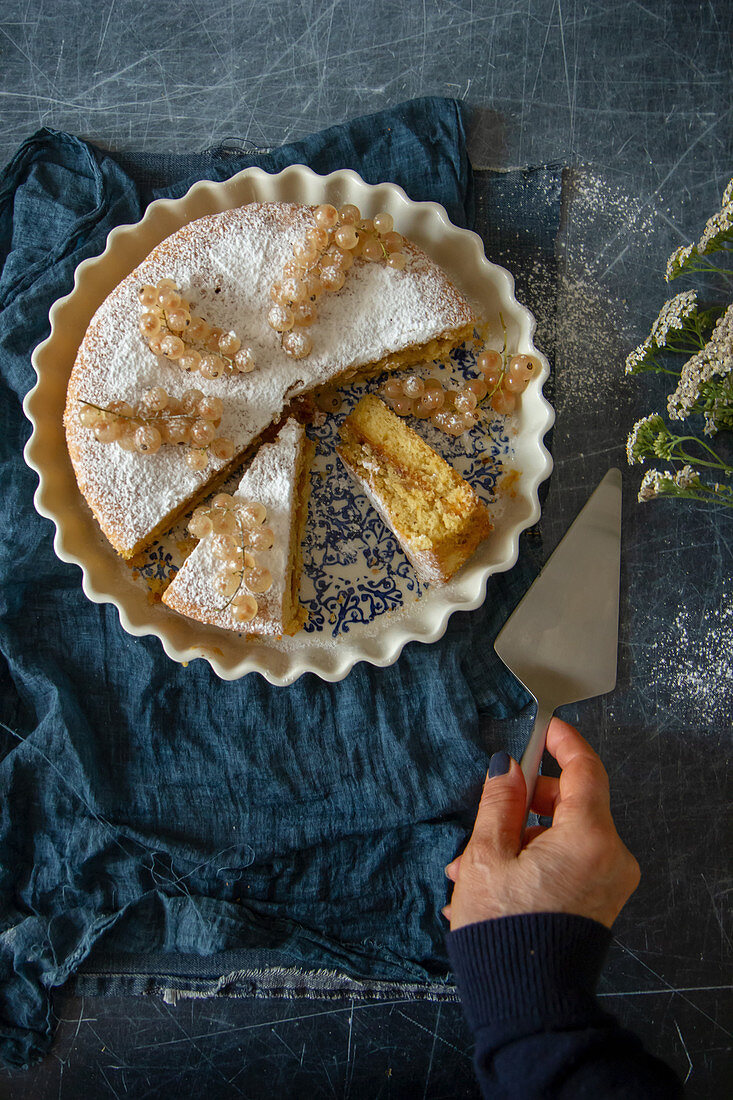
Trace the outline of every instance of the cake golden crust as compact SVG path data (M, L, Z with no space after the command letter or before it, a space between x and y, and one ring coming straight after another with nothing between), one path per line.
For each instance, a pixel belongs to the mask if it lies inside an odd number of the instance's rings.
M374 395L364 397L340 427L341 443L337 448L340 458L353 477L360 483L373 505L394 532L416 571L424 580L434 583L446 583L491 532L492 527L487 510L469 484L412 429Z

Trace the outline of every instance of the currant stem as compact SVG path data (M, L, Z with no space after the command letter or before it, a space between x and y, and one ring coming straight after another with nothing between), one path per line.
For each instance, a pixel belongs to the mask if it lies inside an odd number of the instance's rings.
M101 407L89 401L84 400L82 403L86 406L111 415L117 418L121 418L155 424L163 420L178 419L183 419L191 421L198 419L194 414L178 413L166 413L164 409L159 416L147 417L133 413L134 414L127 414L118 412L106 407Z
M235 512L235 518L240 529L240 546L242 553L242 570L238 572L239 582L236 589L225 605L217 610L226 611L234 599L238 594L243 584L244 570L244 555L245 551L244 538L244 529L242 525L240 517Z
M498 315L503 331L503 345L501 353L502 359L502 368L500 376L493 389L485 395L485 399L493 397L497 390L501 388L503 382L507 372L506 353L507 355L507 330L501 310Z
M185 339L182 333L177 333L170 329L164 308L161 309L164 324L167 330L166 334L176 336L183 342L184 346L191 350L206 354L217 354L229 364L233 372L235 371L234 364L234 358L227 355L219 350L211 352L204 343L198 343Z

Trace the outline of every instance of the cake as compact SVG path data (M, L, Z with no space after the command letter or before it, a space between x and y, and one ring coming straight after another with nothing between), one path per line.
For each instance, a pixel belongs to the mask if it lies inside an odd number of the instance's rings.
M211 508L194 514L192 529L209 532L202 537L162 596L163 602L174 611L209 625L261 635L296 634L306 619L298 597L301 569L301 545L308 511L309 467L315 447L297 420L289 419L273 441L262 445L231 498L224 493L214 498ZM248 560L241 562L241 550L248 551Z
M314 208L298 204L254 203L193 221L166 239L108 295L93 317L79 349L68 385L65 424L68 448L78 485L107 539L123 558L131 559L238 468L285 421L298 397L328 387L440 357L472 335L477 320L469 305L440 268L416 246L405 240L403 269L356 259L342 288L319 299L317 321L307 330L314 347L305 358L295 359L286 353L283 340L267 321L273 307L269 291L314 223ZM102 442L79 420L86 407L107 410L114 401L135 407L143 391L163 393L177 403L192 386L192 377L166 358L153 354L138 330L140 288L163 280L174 282L197 313L226 333L233 331L250 347L256 367L248 373L206 378L196 373L193 382L209 403L221 446L209 451L203 470L187 466L181 447L163 445L154 453L142 454ZM211 403L211 398L221 401L221 416Z
M492 530L488 512L469 484L409 426L374 395L366 395L341 425L337 452L348 471L361 487L386 524L391 528L418 575L429 583L443 583L449 580Z

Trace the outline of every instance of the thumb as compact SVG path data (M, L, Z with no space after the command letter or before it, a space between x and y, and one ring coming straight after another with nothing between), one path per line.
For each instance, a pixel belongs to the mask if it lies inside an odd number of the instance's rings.
M519 764L504 751L493 754L491 759L478 810L471 841L476 840L495 854L506 859L515 857L520 850L522 832L525 821L526 784Z

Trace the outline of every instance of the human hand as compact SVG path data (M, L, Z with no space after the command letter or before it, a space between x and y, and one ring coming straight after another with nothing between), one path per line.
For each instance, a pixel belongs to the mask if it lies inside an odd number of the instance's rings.
M481 920L533 912L561 912L586 916L610 927L640 881L639 864L618 836L611 816L608 776L597 754L573 727L557 718L550 720L546 746L562 768L560 778L539 776L531 808L538 814L552 818L552 827L531 826L522 834L525 817L526 784L519 764L504 753L493 756L490 776L496 765L510 761L509 771L486 779L474 828L464 852L446 867L446 874L455 884L450 904L443 909L452 930Z

